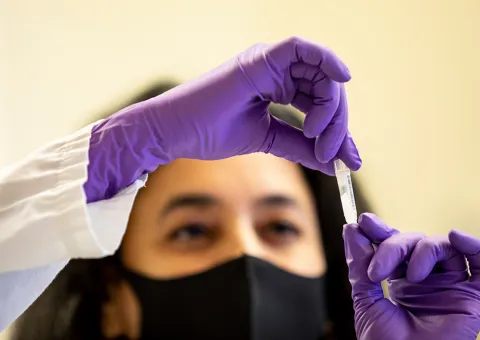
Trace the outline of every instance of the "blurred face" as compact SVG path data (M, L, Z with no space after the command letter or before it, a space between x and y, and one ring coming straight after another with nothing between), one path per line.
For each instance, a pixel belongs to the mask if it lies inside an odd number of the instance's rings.
M285 160L264 154L254 154L216 161L204 161L180 159L160 168L150 176L146 188L142 189L136 199L122 247L121 259L125 267L149 277L157 279L175 279L203 272L225 262L244 255L249 255L265 260L286 271L305 277L318 277L325 272L325 262L320 240L318 223L313 198L298 166ZM124 283L113 291L114 298L105 308L104 334L112 338L122 333L132 338L138 338L141 318L137 299L128 284Z

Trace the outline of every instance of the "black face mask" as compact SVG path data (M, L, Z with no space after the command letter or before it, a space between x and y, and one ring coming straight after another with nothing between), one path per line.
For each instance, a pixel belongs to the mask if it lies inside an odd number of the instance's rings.
M142 315L141 339L172 339L245 340L249 339L268 340L321 340L326 317L323 278L307 278L292 274L258 258L243 256L198 274L179 279L167 280L152 279L127 270L126 277L132 286L140 302Z

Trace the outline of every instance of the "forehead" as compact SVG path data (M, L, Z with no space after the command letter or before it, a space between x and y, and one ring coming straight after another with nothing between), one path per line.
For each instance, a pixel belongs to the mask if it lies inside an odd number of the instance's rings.
M261 153L239 156L223 160L209 161L179 159L165 166L161 167L153 173L147 185L147 189L154 187L157 193L166 196L195 192L209 193L218 196L242 198L252 198L270 194L281 194L293 196L301 200L308 199L309 191L299 166L286 160Z

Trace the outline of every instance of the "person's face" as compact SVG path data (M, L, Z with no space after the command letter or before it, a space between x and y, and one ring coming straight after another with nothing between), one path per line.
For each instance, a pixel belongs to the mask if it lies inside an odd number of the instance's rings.
M222 263L244 255L251 255L267 261L289 272L306 277L318 277L325 272L326 266L320 239L317 217L312 196L298 166L285 160L264 154L256 154L215 161L204 161L180 159L160 168L150 176L145 189L141 190L135 202L121 249L121 259L125 267L152 278L167 279L179 278L202 272ZM114 302L128 312L118 313L125 332L134 338L138 336L140 320L139 307L132 290L126 284L116 292L119 301Z

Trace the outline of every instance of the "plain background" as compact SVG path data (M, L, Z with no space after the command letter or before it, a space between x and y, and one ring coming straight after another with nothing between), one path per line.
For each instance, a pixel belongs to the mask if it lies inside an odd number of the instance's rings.
M479 179L477 175L480 166L478 132L480 115L475 104L480 94L477 80L480 76L480 0L362 1L282 0L124 1L0 0L0 166L18 160L45 142L69 133L95 119L100 112L122 104L151 81L168 78L184 81L201 74L257 42L274 42L293 35L302 36L329 45L350 67L353 78L347 87L350 112L350 126L363 157L364 165L358 175L374 210L390 224L404 231L424 231L429 234L445 233L452 228L459 228L480 236Z

